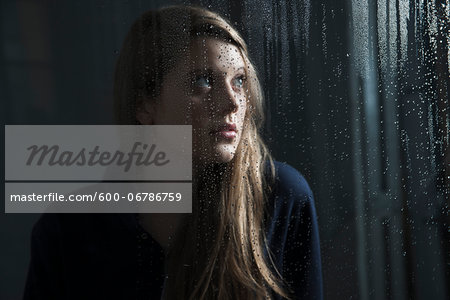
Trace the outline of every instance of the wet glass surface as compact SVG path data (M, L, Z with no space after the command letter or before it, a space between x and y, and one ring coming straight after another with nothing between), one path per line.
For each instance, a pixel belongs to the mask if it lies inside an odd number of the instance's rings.
M450 38L449 31L450 10L448 1L367 0L363 1L265 1L247 0L243 1L174 1L170 3L198 4L223 14L241 31L249 47L250 57L259 73L266 102L266 117L263 135L276 160L288 162L302 173L308 181L315 196L320 231L325 299L446 299L449 295L449 206L450 202L449 93ZM112 124L112 90L114 67L124 38L131 24L142 12L169 3L164 1L2 1L0 5L0 66L2 111L6 124ZM30 229L37 215L1 215L0 230L3 241L1 269L0 298L17 299L23 286L28 262Z

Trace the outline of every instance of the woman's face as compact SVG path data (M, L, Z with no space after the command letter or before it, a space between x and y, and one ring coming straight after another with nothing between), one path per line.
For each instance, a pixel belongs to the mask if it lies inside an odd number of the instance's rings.
M164 78L161 92L155 101L146 101L136 115L142 124L175 125L192 125L193 131L193 157L197 162L216 163L224 163L232 160L241 138L247 106L247 101L245 92L246 80L245 62L239 49L230 43L211 38L196 38L192 42L188 52Z

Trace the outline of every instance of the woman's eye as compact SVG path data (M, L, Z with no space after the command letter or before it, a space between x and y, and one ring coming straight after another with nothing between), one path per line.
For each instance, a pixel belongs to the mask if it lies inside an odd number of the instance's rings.
M233 86L235 86L237 88L242 88L244 84L245 80L245 76L243 75L242 75L235 77L233 80Z
M200 88L210 88L212 84L212 80L210 76L206 75L198 75L193 81L193 87Z

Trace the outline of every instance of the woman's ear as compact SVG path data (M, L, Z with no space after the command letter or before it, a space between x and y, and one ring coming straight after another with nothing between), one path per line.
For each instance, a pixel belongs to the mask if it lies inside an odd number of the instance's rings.
M150 103L152 102L147 99L146 99L139 101L136 112L136 118L139 122L140 124L145 125L154 125L154 118L155 114L154 103Z

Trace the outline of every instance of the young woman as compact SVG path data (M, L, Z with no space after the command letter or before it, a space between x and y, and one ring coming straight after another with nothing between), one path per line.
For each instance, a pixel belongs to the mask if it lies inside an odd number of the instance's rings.
M25 294L26 299L280 299L320 299L322 295L321 267L317 224L312 194L304 178L293 167L273 161L259 135L263 117L262 91L255 69L249 59L246 44L237 31L219 15L203 8L176 6L145 13L135 22L126 38L117 64L115 83L115 108L119 124L166 125L193 125L193 214L160 214L44 215L34 228L32 238L32 256Z

